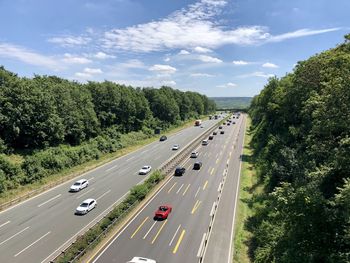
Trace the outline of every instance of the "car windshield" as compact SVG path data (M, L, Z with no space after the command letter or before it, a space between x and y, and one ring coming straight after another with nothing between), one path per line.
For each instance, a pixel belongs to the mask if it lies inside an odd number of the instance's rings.
M88 207L88 203L83 203L79 206L82 207Z
M163 206L159 207L159 210L162 211L166 211L167 209L167 207L164 207Z
M76 186L80 186L80 183L79 182L75 182L74 185Z
M148 169L148 166L145 166L141 169Z

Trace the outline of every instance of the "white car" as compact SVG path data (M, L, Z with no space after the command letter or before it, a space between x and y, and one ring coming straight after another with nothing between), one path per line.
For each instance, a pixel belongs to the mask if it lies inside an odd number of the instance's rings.
M191 153L191 158L197 158L199 154L199 152L197 151L195 151Z
M151 166L144 166L139 170L139 174L142 175L144 175L150 172L152 168Z
M73 192L77 192L85 188L89 185L89 183L87 179L81 179L77 181L70 187L70 191Z
M146 258L138 257L133 257L133 259L132 260L127 262L128 263L158 263L155 260Z
M95 199L89 198L91 199L87 199L80 204L77 208L75 213L78 214L82 214L82 215L86 214L90 211L96 207L97 203Z
M179 149L179 145L178 144L174 144L172 148L172 150L178 150Z

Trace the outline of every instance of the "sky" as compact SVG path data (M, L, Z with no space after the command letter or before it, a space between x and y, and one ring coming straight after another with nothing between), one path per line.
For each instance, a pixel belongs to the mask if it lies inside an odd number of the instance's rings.
M259 94L271 76L282 77L292 71L297 62L335 46L344 41L344 35L350 32L350 0L263 0L87 0L0 0L0 65L20 76L31 77L35 75L53 75L80 82L107 80L136 87L159 87L165 85L184 91L196 91L211 97L253 96Z

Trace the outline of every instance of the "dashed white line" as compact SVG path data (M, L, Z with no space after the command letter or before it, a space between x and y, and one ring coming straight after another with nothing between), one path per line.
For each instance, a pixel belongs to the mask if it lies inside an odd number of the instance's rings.
M181 226L181 224L180 224L177 229L171 240L169 244L170 247L177 234Z
M20 234L29 228L30 227L27 227L25 228L19 232L8 238L0 243L1 246L3 244L10 240L16 236Z
M196 198L200 190L200 187L198 187L198 189L195 195Z
M109 190L97 198L95 199L97 200L101 199L103 197L111 191L112 190Z
M50 231L44 235L32 243L22 250L13 256L16 257L26 250L32 246L36 243L38 242L46 236L50 234L52 232Z
M4 226L11 222L12 221L8 221L0 225L0 227Z
M155 221L151 227L147 232L143 238L144 240L153 228L155 225L157 221Z
M127 162L135 158L135 156L129 158L125 161Z
M91 189L85 192L76 198L77 199L78 199L90 192L94 190L96 188L91 188Z
M61 196L61 194L59 194L46 201L38 205L37 207L40 207L53 200Z
M176 193L177 194L178 194L184 185L185 184L182 184Z
M118 166L119 165L115 165L110 168L105 171L109 171L112 170Z

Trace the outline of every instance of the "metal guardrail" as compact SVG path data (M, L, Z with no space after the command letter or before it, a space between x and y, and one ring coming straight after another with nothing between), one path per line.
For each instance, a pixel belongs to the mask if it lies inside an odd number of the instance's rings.
M201 135L197 137L190 142L180 151L174 156L163 163L158 170L166 176L172 174L176 166L181 163L184 159L189 157L190 153L201 144L202 140L210 135L220 124L220 122L218 122L205 132ZM106 236L111 227L117 225L115 224L119 221L138 204L134 204L129 208L121 215L117 218L98 236L92 241L89 244L84 250L80 251L78 255L70 262L74 262L84 255L95 243L99 241L102 236ZM94 227L102 221L116 206L124 200L125 199L121 200L106 211L102 217L94 224L88 229L84 232L73 236L74 241L69 244L62 249L57 255L52 258L49 262L55 262L61 255L65 253L70 246L74 245L77 239L92 228ZM139 183L140 184L147 179L150 175Z

